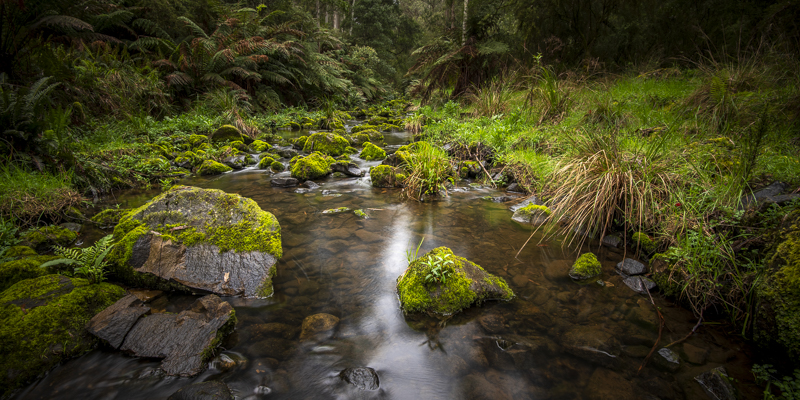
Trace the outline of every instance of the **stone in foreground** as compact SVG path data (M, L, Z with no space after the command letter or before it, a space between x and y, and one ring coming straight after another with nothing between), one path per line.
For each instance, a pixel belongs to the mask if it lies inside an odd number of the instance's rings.
M623 261L619 262L616 266L617 271L626 276L640 275L645 274L647 270L644 264L638 261L634 260L630 258L625 258Z
M573 279L578 280L584 280L598 276L601 272L601 264L593 253L585 253L580 256L573 265L569 272L569 276Z
M357 368L347 368L340 373L340 377L345 381L353 385L362 390L375 390L379 389L379 377L373 368L365 367L361 367Z
M135 294L130 294L123 298L94 316L86 326L88 332L107 342L111 346L116 349L122 345L124 338L140 317L150 312L150 308L142 304L139 298Z
M85 323L96 313L112 304L124 295L124 289L107 283L90 284L87 280L56 275L46 275L35 278L19 281L0 294L0 348L3 355L0 359L0 397L40 375L59 363L93 349L96 340L84 330Z
M169 375L192 376L204 371L206 362L213 356L213 351L224 337L233 330L236 320L234 311L232 306L215 295L207 295L197 300L190 309L177 314L162 313L149 315L139 319L127 334L120 349L139 357L162 358L161 368Z
M480 304L488 300L511 300L515 295L503 279L487 272L478 265L462 257L455 256L450 248L440 247L432 250L411 263L408 268L397 280L397 288L402 309L407 313L424 312L442 315L449 315L454 314L474 304ZM445 279L437 282L430 280L426 283L426 278L438 264L445 273Z
M730 379L724 367L717 367L695 377L695 379L703 388L711 399L724 400L733 400L737 399L735 388L730 384Z
M116 277L131 285L159 289L178 289L207 292L228 296L238 295L268 297L273 293L272 278L275 273L275 263L282 255L280 226L273 215L262 210L253 200L218 190L181 186L161 194L143 206L125 215L114 230L114 239L118 242L110 256Z

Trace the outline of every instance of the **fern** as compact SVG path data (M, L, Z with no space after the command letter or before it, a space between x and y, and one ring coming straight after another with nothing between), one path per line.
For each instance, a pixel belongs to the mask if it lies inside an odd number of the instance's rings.
M106 258L108 254L114 246L112 235L107 235L99 240L92 246L85 248L73 248L69 249L58 246L54 246L56 255L62 258L43 263L40 267L45 268L60 264L75 265L74 272L87 278L93 283L98 283L104 281L108 264Z

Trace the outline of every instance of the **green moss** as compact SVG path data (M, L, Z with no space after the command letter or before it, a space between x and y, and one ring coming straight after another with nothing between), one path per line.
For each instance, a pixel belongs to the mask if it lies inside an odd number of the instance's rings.
M0 294L0 340L4 349L0 364L0 395L5 395L11 390L28 382L58 363L81 354L91 349L97 340L84 331L84 327L91 317L124 296L125 292L122 288L106 283L91 285L86 280L55 275L47 275L18 282Z
M378 131L374 129L365 129L367 130L362 130L356 133L366 135L368 137L370 142L378 143L384 140L384 135Z
M800 357L800 226L794 225L790 230L782 235L781 240L768 262L772 267L779 267L777 271L758 287L758 293L761 298L762 306L758 316L765 323L757 324L761 327L757 330L756 339L762 342L775 342L784 348L793 359Z
M188 143L190 144L191 148L195 149L204 144L208 144L209 137L205 136L206 135L201 135L191 134L188 139Z
M357 133L368 130L376 130L378 126L366 124L361 124L363 125L358 125L351 128L351 133Z
M656 245L655 241L650 238L647 234L641 232L637 232L630 236L635 246L641 249L647 254L653 254L656 250Z
M24 242L39 251L45 251L50 249L53 245L66 246L75 241L77 237L77 233L63 227L53 225L39 228L29 231L21 236Z
M274 172L280 172L284 170L285 169L284 165L280 162L276 161L273 161L270 165L270 169Z
M371 185L374 187L380 187L384 188L389 187L396 187L398 184L398 180L394 168L390 166L386 165L379 165L374 167L370 168L369 173L370 173Z
M232 310L229 318L227 322L217 330L215 337L207 347L201 352L201 358L204 363L210 361L217 353L217 349L225 338L234 331L237 321L235 310ZM260 297L270 297L272 293L270 291L269 295L263 296ZM272 285L269 285L271 290Z
M271 148L270 144L260 140L255 140L250 146L253 151L260 153L266 151L266 150Z
M321 178L327 176L330 172L330 166L334 161L332 158L316 152L306 157L301 158L295 161L293 165L291 165L291 176L301 181L302 182L308 180Z
M119 221L122 216L129 210L125 209L119 209L113 208L111 209L106 209L97 214L91 218L92 222L101 227L110 227L116 225Z
M14 258L22 257L33 256L37 255L36 251L28 246L13 246L8 248L3 256L5 257Z
M212 160L205 160L197 170L197 174L202 176L207 175L216 175L224 173L232 170L232 168L228 166Z
M526 206L521 208L517 212L524 216L531 216L544 215L549 216L551 215L551 211L548 207L541 205L530 204Z
M474 178L480 175L482 171L480 166L477 162L473 161L464 161L460 163L459 173L459 177L463 179Z
M235 127L231 125L224 125L217 129L211 136L211 141L214 143L241 141L244 141L241 132Z
M293 140L292 143L295 148L302 149L304 148L308 138L307 136L301 136L298 138Z
M368 216L362 209L358 209L354 211L354 214L360 218L367 219L368 217Z
M54 272L39 267L41 264L59 258L54 256L40 256L35 254L29 257L0 264L0 293L14 284L22 280L34 278Z
M268 169L275 161L276 160L268 156L264 156L259 160L258 167L260 169Z
M329 209L322 211L322 214L329 214L340 213L348 211L350 211L350 208L346 207L338 207L340 208L330 209Z
M242 141L238 141L238 140L230 143L230 147L242 152L246 152L250 150L249 149L248 146Z
M349 136L349 141L352 145L359 146L363 145L364 143L369 141L369 136L365 134L357 133L356 133Z
M322 132L318 132L311 135L306 142L303 148L303 151L308 152L318 152L335 157L346 153L346 150L349 144L347 140L342 136L331 133Z
M572 278L582 280L591 278L600 275L602 266L601 264L593 253L585 253L580 256L573 265L569 273Z
M368 161L383 160L386 156L386 152L379 147L369 142L366 142L363 149L359 156L364 160Z
M428 145L428 143L424 141L419 141L417 142L411 143L407 145L402 146L397 150L398 152L402 151L410 153L414 153L418 151L419 151L420 148Z
M398 278L397 288L401 306L406 313L423 312L429 312L444 315L451 315L469 307L473 304L479 304L487 300L488 292L481 295L470 289L473 284L473 280L467 276L464 266L468 262L483 272L481 267L461 257L455 256L451 250L445 247L440 247L432 250L410 264L405 273ZM445 282L431 284L425 282L425 278L430 272L430 264L439 257L454 262L448 268L450 272ZM483 283L490 284L497 284L501 287L504 294L502 299L509 300L515 296L503 279L490 274Z

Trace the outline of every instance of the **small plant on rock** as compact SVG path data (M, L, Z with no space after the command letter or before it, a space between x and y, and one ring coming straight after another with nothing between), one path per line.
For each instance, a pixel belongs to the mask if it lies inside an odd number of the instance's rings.
M40 267L45 268L55 265L61 264L76 265L74 273L84 276L93 283L99 283L105 280L106 268L108 264L106 257L114 246L112 239L113 235L107 235L99 240L92 246L85 248L76 248L68 249L58 246L54 246L56 255L62 258L43 263Z
M427 267L429 271L425 277L425 284L438 283L446 283L447 279L453 272L453 268L454 264L452 260L449 259L449 254L445 254L441 255L432 255L426 260L422 261Z

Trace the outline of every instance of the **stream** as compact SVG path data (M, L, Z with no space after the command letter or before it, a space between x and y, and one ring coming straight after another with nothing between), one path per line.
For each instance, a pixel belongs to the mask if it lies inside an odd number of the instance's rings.
M516 257L533 228L511 221L510 203L495 203L484 197L506 195L502 191L460 180L445 198L424 202L401 200L399 189L372 189L368 177L323 179L320 188L297 194L297 188L272 188L269 181L275 174L252 168L212 177L190 177L179 184L218 189L251 198L280 221L284 255L278 263L274 297L266 299L223 298L234 306L238 320L236 331L222 343L221 354L204 373L190 379L162 375L158 360L135 358L103 347L65 363L15 395L20 399L163 399L192 382L223 380L238 399L708 399L694 377L717 366L725 366L744 399L761 397L750 372L753 349L723 325L704 325L687 340L671 347L682 358L677 368L659 365L656 352L641 372L637 372L659 336L658 316L648 296L635 293L624 284L613 267L632 253L589 243L582 249L563 245L559 239L541 241L538 232ZM489 302L444 320L423 316L403 316L395 289L396 279L407 268L406 250L415 248L424 237L419 254L443 245L506 280L518 297L508 302ZM654 300L666 320L659 347L684 338L698 322L691 312L665 300L654 291ZM593 250L604 267L600 282L576 283L566 273L579 253ZM304 317L324 312L339 317L339 324L326 338L301 341L299 333ZM340 372L349 367L373 367L379 378L379 390L362 390L340 378ZM106 200L122 207L137 207L158 193L131 191ZM196 296L170 295L157 300L165 310L177 312L189 306ZM389 147L409 142L412 135L402 132L385 135ZM367 220L348 212L322 215L323 210L341 207L365 210ZM364 170L380 163L350 157ZM85 240L108 232L91 231L83 235ZM290 137L300 136L301 132L283 132ZM234 360L233 366L219 360Z

